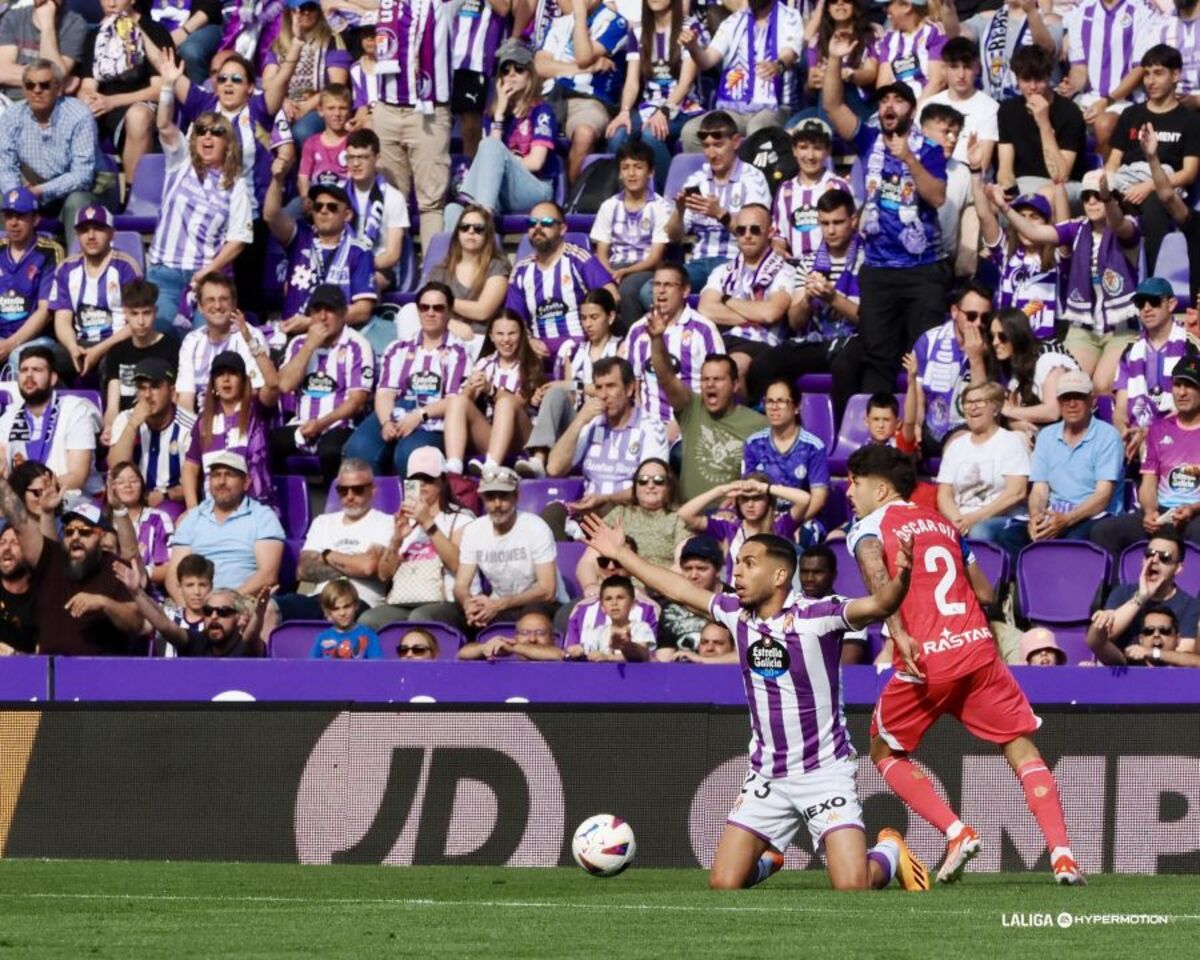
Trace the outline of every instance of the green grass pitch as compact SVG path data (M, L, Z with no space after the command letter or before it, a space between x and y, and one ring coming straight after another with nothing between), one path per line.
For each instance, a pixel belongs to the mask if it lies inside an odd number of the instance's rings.
M818 871L783 872L755 890L720 894L708 891L701 870L630 870L620 877L600 881L574 869L329 867L241 864L54 861L0 861L0 958L235 958L381 957L594 958L820 957L942 957L1028 960L1037 956L1189 956L1200 933L1200 877L1093 877L1084 889L1058 888L1046 874L968 875L961 884L918 895L894 888L882 893L834 894ZM1169 921L1160 925L1100 925L1084 917L1118 913L1164 914ZM1050 927L1021 926L1035 915L1056 918ZM1065 912L1073 917L1066 930L1056 920Z

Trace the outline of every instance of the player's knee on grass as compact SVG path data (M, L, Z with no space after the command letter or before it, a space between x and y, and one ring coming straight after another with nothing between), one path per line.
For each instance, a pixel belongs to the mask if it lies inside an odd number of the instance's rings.
M749 877L749 870L739 867L731 867L714 863L709 875L709 888L715 890L738 890L744 887Z

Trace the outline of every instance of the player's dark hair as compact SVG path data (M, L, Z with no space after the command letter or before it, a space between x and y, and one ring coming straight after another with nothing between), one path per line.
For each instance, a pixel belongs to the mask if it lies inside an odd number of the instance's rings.
M736 384L738 380L739 374L738 368L736 362L729 354L720 353L708 353L704 358L702 366L711 363L715 363L723 365L727 367L731 380Z
M1154 534L1150 536L1149 540L1164 540L1170 542L1174 545L1176 558L1181 563L1185 556L1185 542L1178 529L1174 524L1167 524L1159 527L1155 530Z
M378 136L373 130L366 128L360 128L351 132L347 139L347 148L364 149L370 150L377 155L381 152L381 145Z
M615 370L620 373L621 381L624 386L628 386L635 382L635 373L629 361L622 357L605 357L595 362L593 366L593 380L598 376L606 376Z
M856 205L853 195L839 188L827 190L818 200L816 206L818 212L830 213L842 208L846 209L851 217L856 211Z
M615 157L619 169L622 160L630 160L643 163L653 172L655 164L654 150L643 140L639 138L630 138L618 150Z
M890 410L895 416L899 417L900 413L899 403L896 397L893 393L886 391L878 391L870 396L867 403L867 410L868 415L872 409L885 408Z
M632 599L635 595L634 587L629 577L617 574L608 576L600 583L600 590L601 596L606 589L620 589L625 591Z
M690 289L691 285L690 276L685 268L680 262L667 260L660 263L654 270L654 274L664 271L674 274L678 280L682 283L684 289Z
M159 291L157 284L138 278L121 285L121 292L123 309L143 309L156 307Z
M847 464L848 473L852 476L884 479L891 484L900 496L907 499L916 487L916 469L911 460L891 446L884 444L871 444L859 448L849 458Z
M1010 68L1017 80L1048 80L1053 72L1054 62L1050 53L1035 45L1030 45L1018 47L1011 57Z
M943 122L949 126L961 129L965 123L965 117L960 111L946 104L938 103L929 103L923 109L920 115L919 121L922 125L926 122Z
M1174 632L1179 633L1179 621L1175 612L1166 604L1161 602L1156 601L1147 605L1142 611L1142 623L1144 626L1145 618L1152 614L1158 614L1169 618Z
M836 555L830 546L824 543L819 543L808 547L800 554L800 561L813 558L822 559L828 564L831 574L836 578L838 566Z
M1144 68L1152 66L1160 66L1172 71L1181 71L1183 67L1183 60L1179 50L1163 42L1148 49L1141 57L1141 66Z
M953 65L974 65L980 62L979 50L975 42L965 37L959 36L947 41L942 50L941 58L944 64Z
M788 572L788 583L795 576L797 564L796 552L792 544L783 538L775 534L764 533L754 535L745 539L744 544L758 544L762 545L767 556L782 564Z

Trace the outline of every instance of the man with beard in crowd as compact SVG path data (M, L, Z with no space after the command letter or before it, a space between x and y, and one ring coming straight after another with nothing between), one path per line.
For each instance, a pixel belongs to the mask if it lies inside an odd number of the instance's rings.
M103 534L112 527L91 502L81 501L68 508L62 516L62 542L47 539L6 480L0 477L0 513L17 534L20 549L36 584L34 609L39 630L38 653L49 655L127 655L135 651L131 640L143 631L143 619L125 586L116 577L112 569L115 556L102 551Z
M18 536L14 528L6 525L0 535L0 655L10 655L16 653L32 654L36 651L37 638L35 596L32 590L31 572L23 557Z

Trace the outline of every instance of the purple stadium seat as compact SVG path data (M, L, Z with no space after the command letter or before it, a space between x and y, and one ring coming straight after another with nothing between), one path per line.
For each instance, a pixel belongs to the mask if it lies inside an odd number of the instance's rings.
M153 233L159 219L165 174L165 158L164 154L146 153L140 159L133 181L125 212L114 217L114 223L117 230L130 230L142 233Z
M666 180L663 195L671 201L682 190L684 182L695 172L701 169L705 161L704 153L682 153L675 155L672 159Z
M412 231L406 231L404 235L402 250L398 263L399 273L394 291L401 294L411 292L416 289L418 273L417 268L417 260L413 240Z
M822 519L828 531L839 527L853 519L853 513L847 498L848 480L839 478L831 478L829 490L829 495L822 513Z
M478 633L476 642L483 643L494 638L502 636L513 637L515 634L516 622L505 622L501 623L493 623ZM555 645L562 649L564 642L564 637L556 632L554 636Z
M113 248L127 254L135 260L141 273L145 274L145 250L142 240L141 234L133 230L117 230L114 234L112 244ZM77 236L68 251L69 256L80 252Z
M427 630L438 642L438 661L455 661L459 649L465 641L463 634L455 628L440 623L420 621L408 621L392 623L378 631L381 645L385 659L399 659L396 648L400 641L408 631L415 629Z
M284 541L284 550L280 565L279 580L279 586L280 592L293 592L297 584L297 571L300 554L303 546L303 539L290 538Z
M291 475L277 475L272 479L281 519L286 535L291 539L303 540L307 533L310 521L307 485L303 477Z
M423 246L422 257L422 268L419 285L426 283L434 268L441 264L447 257L450 247L451 235L445 231L432 236Z
M586 233L574 232L567 232L565 236L565 242L577 245L591 252L590 239ZM534 251L527 234L524 234L519 242L516 253L516 259L519 260L534 253Z
M1182 568L1177 572L1176 582L1179 587L1194 597L1200 592L1200 548L1191 543L1187 543ZM1118 565L1118 582L1137 585L1139 579L1144 555L1148 541L1140 541L1128 547L1121 555Z
M316 636L329 625L323 620L294 620L279 625L271 634L268 645L269 657L273 659L308 659Z
M557 501L572 502L579 499L583 495L584 481L577 477L535 480L522 480L518 492L518 508L538 515L550 503Z
M1156 275L1167 279L1172 285L1181 305L1187 304L1189 297L1189 260L1186 239L1182 233L1176 231L1166 235L1161 246L1156 266Z
M557 555L556 564L561 575L569 597L575 599L582 596L582 589L576 576L575 571L577 565L587 548L585 543L576 541L557 542Z
M969 545L984 575L995 589L1009 578L1007 554L1000 548L991 542L976 540L968 540Z
M382 476L376 475L375 480L376 491L373 504L374 508L389 514L395 514L402 501L402 495L401 478L394 476ZM343 508L337 491L336 482L330 486L325 503L325 513L335 513Z
M798 377L795 382L797 389L804 393L830 393L832 389L832 375L824 373L816 373L812 374L803 374Z
M824 444L827 453L834 448L835 432L832 401L829 395L817 393L802 394L800 410L800 419L803 429L819 438Z
M865 419L869 394L856 394L850 398L839 429L836 443L829 457L829 465L831 473L841 475L846 474L846 464L851 454L869 441ZM898 401L903 409L903 396L898 396Z
M847 540L836 540L828 542L837 559L837 575L834 582L834 590L837 594L848 597L858 597L865 596L867 591L862 579L857 562L848 549Z
M1108 580L1112 562L1107 552L1086 541L1052 540L1030 544L1018 554L1016 574L1021 609L1025 617L1034 624L1047 626L1054 631L1062 644L1064 637L1072 646L1071 650L1065 645L1070 663L1090 657L1085 644L1082 653L1074 642L1077 637L1082 637L1090 619L1096 587Z

